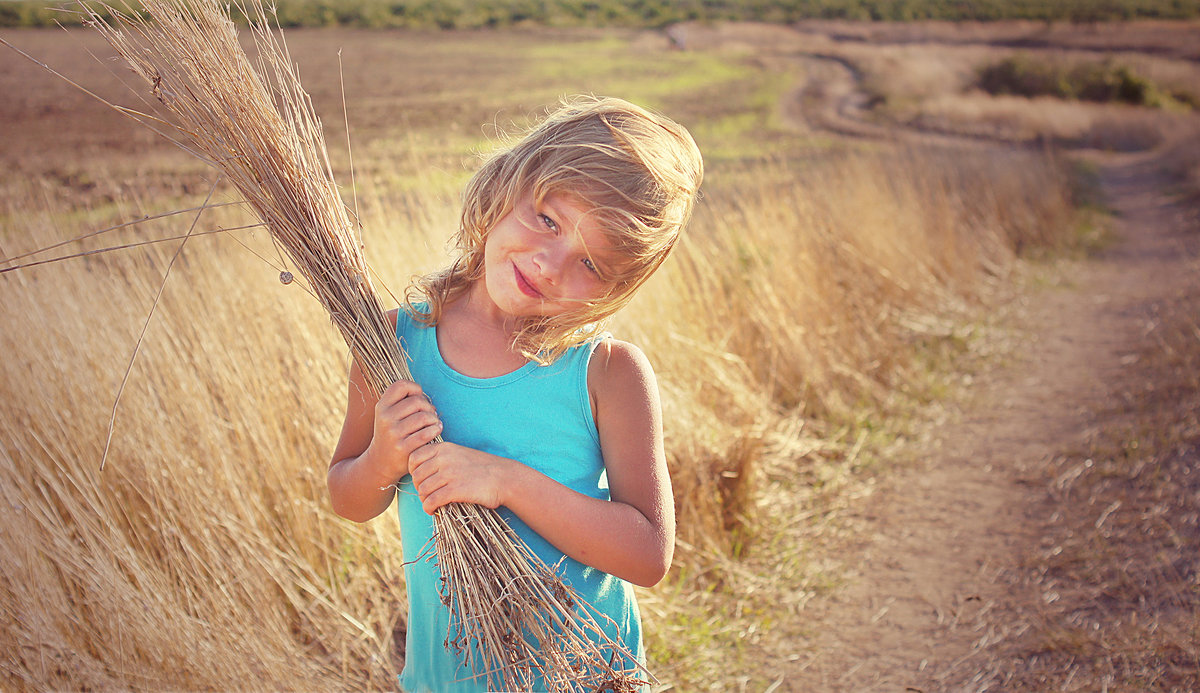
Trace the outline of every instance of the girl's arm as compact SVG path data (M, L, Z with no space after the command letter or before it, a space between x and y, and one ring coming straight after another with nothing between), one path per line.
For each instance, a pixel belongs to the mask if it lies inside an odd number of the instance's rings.
M494 508L502 504L510 509L532 529L564 553L585 564L642 586L655 585L667 572L673 555L675 523L673 500L662 440L661 410L656 382L650 365L640 350L624 342L608 340L597 348L589 368L589 384L610 488L611 502L585 496L520 463L444 442L416 450L410 458L411 472L427 512L449 502L474 502Z
M377 400L372 394L356 361L350 369L346 414L339 440L334 450L327 476L327 482L334 511L341 516L359 522L370 520L387 510L395 493L394 483L408 473L409 456L413 450L433 440L441 431L441 425L432 406L414 382L402 380L392 385ZM392 311L389 315L394 328L397 311Z

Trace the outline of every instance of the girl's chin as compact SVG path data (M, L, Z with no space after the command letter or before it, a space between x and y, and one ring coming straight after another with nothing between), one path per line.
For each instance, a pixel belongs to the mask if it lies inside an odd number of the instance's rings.
M508 285L499 287L489 286L487 293L490 300L500 311L514 318L550 317L564 312L568 309L561 304L548 300L543 297L531 297L514 285Z
M515 317L521 318L552 317L567 311L563 306L541 299L534 299L522 296L520 300L512 302L506 311Z
M545 315L550 305L543 300L529 297L518 291L514 290L510 293L506 293L501 295L491 294L491 301L499 311L513 318L524 318Z

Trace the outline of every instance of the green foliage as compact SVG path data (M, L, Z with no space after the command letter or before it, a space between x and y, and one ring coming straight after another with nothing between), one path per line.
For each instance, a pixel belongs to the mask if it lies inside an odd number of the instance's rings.
M987 21L1013 19L1084 22L1113 21L1142 18L1183 19L1200 17L1200 5L1192 0L275 0L282 26L445 29L464 28L491 28L527 23L561 26L615 26L656 28L687 20L789 22L812 18L888 21L935 19L962 21ZM0 27L40 26L79 22L79 17L61 10L71 10L75 3L64 0L0 0Z
M1098 62L1084 62L1071 64L1050 62L1025 55L1016 55L982 67L979 72L978 86L989 93L997 95L1005 94L1029 97L1044 96L1098 102L1116 102L1157 108L1172 107L1194 108L1197 98L1193 95L1179 92L1168 93L1130 67L1110 59Z
M71 23L78 23L74 17L64 16L63 12L42 2L26 2L0 2L0 27L16 27L53 26L56 22Z
M60 0L56 2L48 2L44 0L0 0L0 28L68 26L82 24L84 17L78 1ZM107 19L111 16L108 10L94 2L85 2L100 18Z

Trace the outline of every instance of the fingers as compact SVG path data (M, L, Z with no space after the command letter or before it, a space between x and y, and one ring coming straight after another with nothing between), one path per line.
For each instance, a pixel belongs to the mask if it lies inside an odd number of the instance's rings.
M443 487L427 495L422 496L422 508L426 514L431 515L442 506L452 502L451 498L447 495L443 493Z
M375 416L377 434L382 433L393 440L395 444L402 445L407 448L406 455L418 447L434 439L441 431L441 423L436 411L419 386L412 382L401 380L390 386L380 398L376 405Z
M501 504L502 469L504 465L503 459L450 443L441 442L431 445L426 445L413 452L409 459L409 471L418 495L426 512L432 514L435 510L448 503L459 502L472 503L494 508Z
M428 406L431 411L432 406L420 387L415 382L406 380L398 380L386 389L377 402L377 411L381 408L387 409L406 401L413 405L421 403Z
M414 475L414 481L416 478L417 470L423 465L435 456L437 444L433 445L426 444L413 451L409 457L410 467Z
M395 445L401 455L407 460L410 470L414 466L413 457L415 453L428 447L442 432L442 424L434 414L421 412L396 423L392 431L396 441Z
M434 414L431 421L408 437L412 445L413 451L420 449L436 441L443 431L443 424Z
M436 429L431 436L417 444L422 444L431 440L441 431L442 423L434 410L426 408L413 408L401 403L391 409L383 411L377 419L377 427L382 426L393 436L399 440L412 436L429 429Z
M450 475L444 473L439 475L438 450L445 443L437 443L423 446L414 451L409 458L409 473L411 474L414 486L426 512L431 514L438 506L431 504L431 496L441 489L448 483Z
M447 445L444 443L424 444L412 452L409 457L409 472L412 476L414 484L422 497L424 496L423 487L438 471L439 465L435 459L438 455L438 448ZM445 483L444 475L441 483Z
M423 509L426 513L431 515L439 508L451 502L478 502L469 496L462 496L466 490L457 485L451 484L446 475L432 474L416 485L418 496L421 500Z

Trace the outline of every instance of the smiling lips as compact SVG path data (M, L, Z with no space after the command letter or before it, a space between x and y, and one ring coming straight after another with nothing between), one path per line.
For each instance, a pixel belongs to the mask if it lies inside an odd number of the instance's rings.
M514 263L514 270L516 283L521 292L532 298L544 299L545 297L528 279Z

